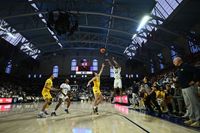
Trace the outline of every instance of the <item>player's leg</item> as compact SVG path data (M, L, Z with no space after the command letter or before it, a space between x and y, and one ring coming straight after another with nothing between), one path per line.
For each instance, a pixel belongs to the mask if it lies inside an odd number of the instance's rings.
M115 97L117 94L117 79L114 79L114 87L113 85L114 89L112 97L113 100L112 101L113 104L115 101Z
M98 106L103 100L103 96L100 92L98 95L97 106L96 104L97 108L96 106L96 111L98 114Z
M65 101L64 105L65 103L65 112L68 113L69 113L69 108L71 103L69 95L68 97L66 97Z
M52 98L49 97L47 100L47 103L44 109L44 113L47 115L49 115L47 111L47 110L52 103Z
M95 97L93 105L93 112L96 113L97 111L97 107L98 95L97 93L94 93L94 97Z
M41 112L37 115L40 117L46 117L47 113L46 111L47 107L50 102L49 103L50 99L46 99L44 104L43 104Z
M48 102L46 106L45 111L44 111L46 115L48 115L47 110L52 103L52 97L50 92L47 92L46 94L47 98L47 102Z
M41 111L46 112L44 111L48 108L49 100L49 99L45 99L45 102L43 106Z
M120 79L118 79L118 85L117 83L119 90L120 96L122 96L122 80Z
M59 108L63 101L60 97L59 100L54 110L51 114L51 116L56 116L56 112L58 108Z
M96 102L95 109L94 107L95 113L99 114L98 113L98 105L102 102L103 98L102 94L100 93L102 92L98 92L97 94L96 92Z
M100 92L98 95L97 106L103 101L103 96Z
M114 98L117 94L117 88L118 86L117 79L114 79Z
M98 94L96 93L95 92L94 97L95 97L93 105L95 107L97 104L98 98Z
M52 101L52 97L50 93L51 92L42 92L43 98L45 100L45 104L44 102L41 112L37 115L40 117L45 117L47 116L44 116L48 114L46 110L49 106L50 104L51 106Z

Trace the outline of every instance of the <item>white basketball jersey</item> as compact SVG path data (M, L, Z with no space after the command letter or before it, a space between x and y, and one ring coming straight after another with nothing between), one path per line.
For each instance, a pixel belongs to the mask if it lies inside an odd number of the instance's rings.
M63 93L66 94L67 94L67 92L71 90L71 88L69 84L63 83L60 85L60 89L61 88Z
M121 77L121 67L117 68L113 67L114 75L115 80L116 79L120 79Z

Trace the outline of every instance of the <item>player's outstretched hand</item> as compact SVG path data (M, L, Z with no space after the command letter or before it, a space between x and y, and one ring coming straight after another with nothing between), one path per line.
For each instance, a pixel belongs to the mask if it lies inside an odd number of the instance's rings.
M91 85L88 83L87 86L88 87Z
M106 64L102 63L102 67L105 67L105 65Z

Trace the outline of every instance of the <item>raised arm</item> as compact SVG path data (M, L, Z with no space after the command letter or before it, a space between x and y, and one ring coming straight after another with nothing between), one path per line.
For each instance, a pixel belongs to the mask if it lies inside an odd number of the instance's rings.
M116 60L115 61L114 57L112 57L112 60L115 65L119 67L120 67Z
M101 67L100 71L98 75L101 76L103 70L105 66L104 62Z
M95 77L94 77L88 82L87 87L91 84L92 80L93 81L97 78Z
M112 66L113 68L113 65L109 59L105 59L105 61L107 61L111 68Z

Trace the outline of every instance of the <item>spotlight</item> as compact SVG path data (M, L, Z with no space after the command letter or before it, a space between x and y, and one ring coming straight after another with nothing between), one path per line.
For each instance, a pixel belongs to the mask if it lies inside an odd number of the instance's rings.
M151 17L147 15L143 17L136 31L139 31L144 27Z

